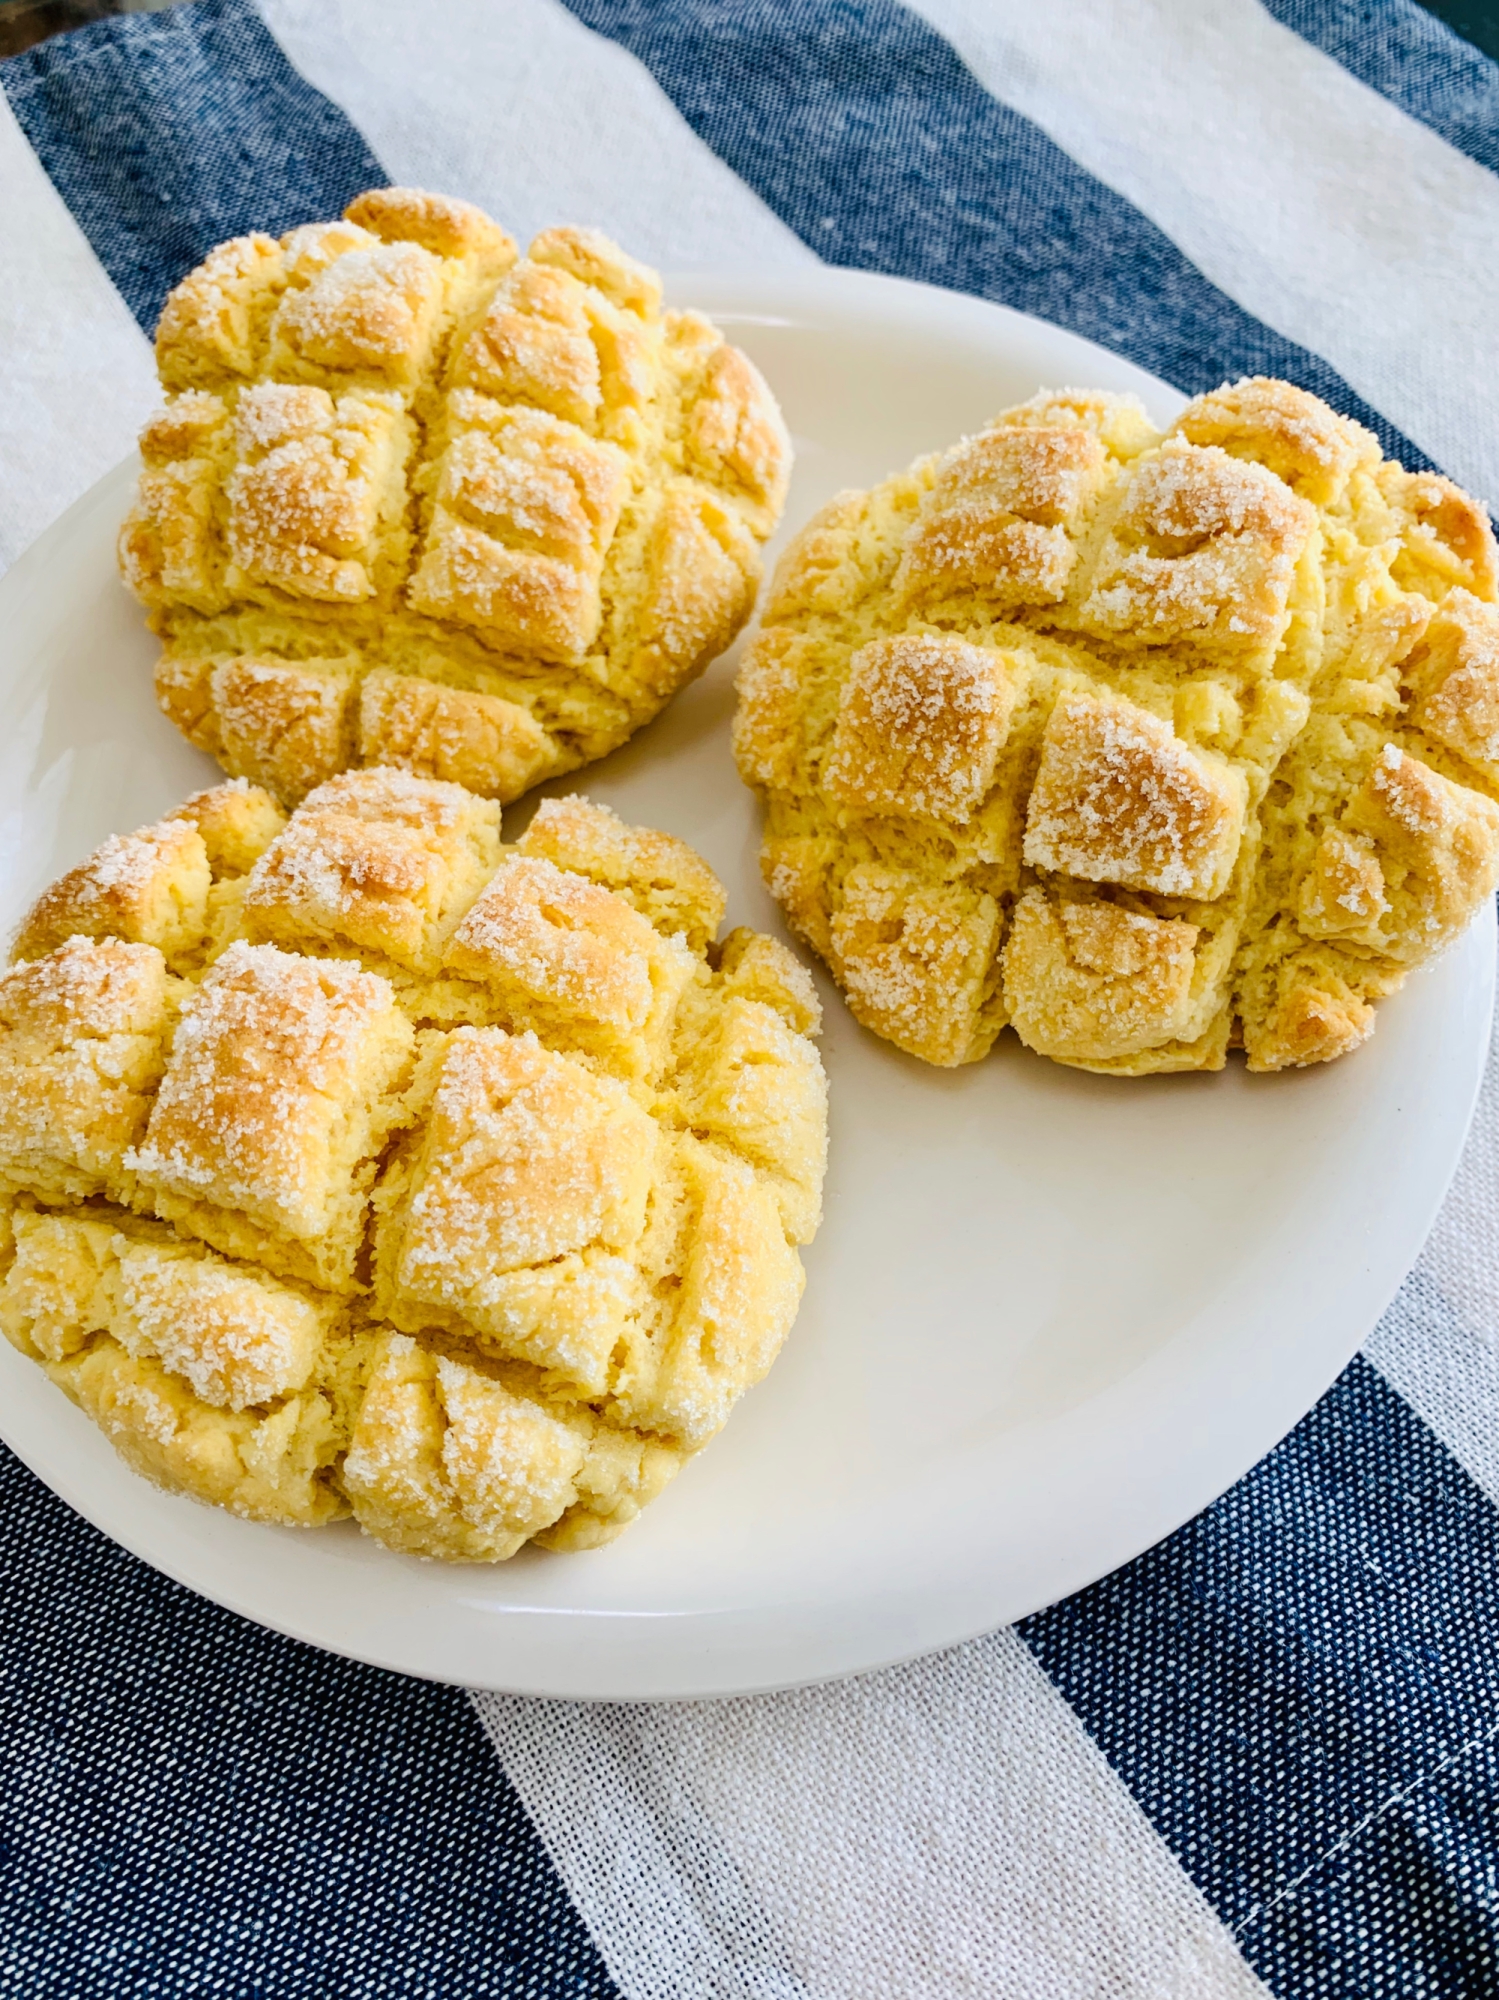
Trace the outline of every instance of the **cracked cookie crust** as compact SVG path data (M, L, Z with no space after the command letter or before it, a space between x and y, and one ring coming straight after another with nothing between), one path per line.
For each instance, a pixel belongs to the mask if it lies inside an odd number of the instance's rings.
M130 1465L158 1483L255 1518L309 1526L349 1513L391 1548L454 1560L501 1561L527 1542L573 1550L610 1541L722 1426L739 1396L766 1374L791 1326L804 1284L799 1249L817 1231L826 1148L826 1097L812 979L784 945L742 929L717 942L725 891L692 849L577 797L544 802L519 842L501 843L499 806L451 784L384 767L336 775L287 818L268 794L239 780L191 798L165 821L110 840L44 894L22 926L0 986L0 1328L103 1428Z
M781 516L791 456L776 402L750 362L698 314L663 310L657 276L589 229L549 228L521 256L506 232L469 204L398 187L363 194L339 221L224 243L169 296L156 335L157 366L168 400L141 432L142 474L118 544L121 570L164 644L155 682L162 709L190 740L288 805L348 766L394 765L502 800L617 748L730 643L750 613L761 574L759 550Z
M1163 436L1134 399L1084 391L1043 392L960 444L865 492L841 494L796 537L781 561L740 676L734 745L741 774L765 804L762 870L793 931L825 959L861 1023L911 1053L941 1066L979 1060L1007 1026L1041 1055L1106 1074L1220 1068L1236 1044L1259 1072L1332 1060L1373 1032L1376 1002L1460 933L1499 880L1499 572L1487 513L1447 480L1384 461L1372 435L1292 384L1258 378L1195 399Z

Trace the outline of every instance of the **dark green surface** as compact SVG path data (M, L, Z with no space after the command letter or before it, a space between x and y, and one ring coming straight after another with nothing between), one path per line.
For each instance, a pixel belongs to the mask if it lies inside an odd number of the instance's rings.
M15 54L53 35L84 26L107 16L130 12L156 11L176 2L172 0L0 0L0 58Z
M1495 60L1499 60L1499 0L1441 0L1439 5L1433 0L1422 0L1427 7L1455 31Z

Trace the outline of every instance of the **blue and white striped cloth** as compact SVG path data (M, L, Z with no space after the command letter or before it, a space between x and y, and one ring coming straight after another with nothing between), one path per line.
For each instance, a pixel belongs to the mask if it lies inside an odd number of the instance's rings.
M1199 1521L1079 1598L940 1658L804 1694L644 1709L466 1696L338 1662L249 1627L154 1576L83 1525L7 1457L0 1469L0 1996L625 1997L629 2000L1247 2000L1427 2000L1499 1994L1499 1071L1493 1069L1459 1181L1419 1265L1363 1354L1288 1440ZM445 0L197 0L46 43L0 68L0 563L126 452L155 392L146 336L169 286L218 239L332 214L365 185L396 179L477 199L522 237L554 220L591 220L667 268L787 268L818 257L975 291L1080 330L1192 391L1253 370L1296 378L1375 426L1390 448L1499 500L1499 72L1406 0Z

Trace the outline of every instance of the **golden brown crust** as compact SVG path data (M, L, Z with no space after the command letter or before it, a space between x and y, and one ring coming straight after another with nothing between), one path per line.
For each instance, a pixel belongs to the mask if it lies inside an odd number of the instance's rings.
M163 386L169 390L225 385L236 378L248 378L255 365L260 312L266 291L279 275L283 261L283 248L265 234L257 233L220 244L167 298L156 332L156 358Z
M181 992L158 950L150 945L76 937L36 961L17 965L0 978L0 1176L8 1185L79 1197L128 1188L125 1156L143 1133L164 1065Z
M742 1158L682 1136L673 1149L671 1188L675 1196L672 1268L680 1283L657 1293L652 1340L632 1342L615 1394L620 1414L640 1429L693 1449L720 1429L743 1387L764 1378L796 1313L804 1283L803 1267L785 1233L778 1192Z
M411 1331L458 1322L554 1374L587 1397L607 1391L616 1347L643 1304L635 1260L657 1171L655 1125L623 1086L544 1048L535 1038L494 1030L459 1029L446 1046L425 1131L403 1198L381 1221L376 1306L394 1325Z
M964 822L988 791L1026 676L1022 660L944 636L912 635L870 642L852 657L823 774L824 787L836 803L870 816L894 813Z
M1026 401L1001 412L995 420L995 426L1027 425L1035 427L1084 428L1096 435L1111 457L1123 465L1159 441L1159 436L1139 398L1131 394L1111 393L1071 387L1054 390L1041 390Z
M604 611L600 587L604 558L630 490L631 461L615 445L579 435L576 423L459 389L451 399L448 415L449 444L436 464L434 504L409 594L414 608L477 630L498 646L519 648L549 659L582 660L597 636Z
M678 489L665 495L647 539L629 675L664 702L730 642L752 609L760 573L757 547L750 532L709 494Z
M272 840L284 830L287 818L270 793L239 778L193 794L174 810L174 818L194 826L200 834L214 879L247 874Z
M1450 589L1462 589L1489 603L1499 594L1499 557L1486 507L1445 478L1433 473L1411 473L1389 462L1380 468L1378 481L1381 493L1391 507L1402 543L1394 568L1395 580L1440 602Z
M698 315L662 314L658 278L592 230L546 229L524 257L487 215L465 203L402 188L369 191L338 221L222 245L167 300L156 343L167 404L142 431L143 475L119 541L121 571L167 645L156 686L164 711L198 745L291 804L321 778L350 765L397 762L503 800L620 744L735 637L759 585L759 549L784 507L791 447L773 399L754 367Z
M418 676L376 670L364 676L359 695L358 753L361 764L392 766L482 792L492 788L505 798L516 795L547 771L554 757L545 732L523 705L489 695L445 687Z
M1155 644L1189 638L1247 647L1278 639L1284 628L1295 567L1316 528L1316 513L1264 466L1220 451L1171 440L1138 462L1091 570L1080 616L1085 629L1124 643Z
M88 859L45 890L25 918L14 945L15 957L39 958L74 936L154 945L170 959L190 947L202 933L212 875L201 833L186 821L170 820L144 828L129 836L110 836Z
M685 432L688 465L706 484L739 494L747 521L757 534L768 535L779 521L789 481L791 445L779 408L759 371L737 348L716 345L687 414Z
M656 273L628 256L603 233L579 227L557 227L543 231L533 242L529 254L534 263L563 270L584 284L595 289L618 306L649 322L660 311L661 287Z
M802 612L832 615L847 612L869 585L857 567L858 529L862 521L865 496L852 491L837 494L789 542L772 573L761 621L766 632L777 629L782 621Z
M745 651L736 681L738 700L732 728L732 745L737 766L746 783L769 790L788 792L796 788L802 748L800 718L803 668L813 668L815 644L782 626L771 626L757 633Z
M1404 654L1403 673L1414 694L1413 721L1442 747L1456 754L1492 787L1499 788L1499 610L1460 588L1451 591L1436 614L1412 632L1419 643Z
M1074 538L1085 510L1106 479L1108 458L1097 433L1085 426L1000 424L959 446L944 463L902 555L894 586L897 596L909 604L971 590L998 607L1054 603L1062 598L1078 555Z
M958 885L932 885L914 875L861 862L843 878L841 905L830 924L830 960L854 1014L863 1024L925 1060L947 1066L977 1059L987 1052L1000 1023L986 1029L980 1017L1001 925L994 898Z
M514 240L478 207L455 199L406 188L392 187L368 191L351 202L345 212L347 219L383 241L412 241L443 257L481 257L499 272L509 267L519 254Z
M207 684L208 706L214 718L213 749L242 776L293 803L350 762L357 692L354 662L345 659L284 661L262 656L221 659L212 665Z
M379 768L331 778L308 796L250 873L243 899L244 922L249 936L302 950L346 947L417 973L435 973L448 937L499 858L499 808L451 784L419 778L397 769Z
M1492 896L1499 879L1499 805L1465 786L1455 784L1393 744L1384 746L1348 805L1342 824L1349 834L1368 843L1383 882L1382 908L1370 915L1358 940L1399 963L1418 964L1451 942Z
M720 927L728 899L724 887L707 864L684 842L654 830L629 827L613 811L579 796L543 800L517 846L520 853L548 860L623 897L665 937L683 936L692 952L703 952Z
M542 858L517 854L500 867L465 917L444 954L443 966L485 987L499 1019L516 1031L534 1030L563 1045L592 1053L628 1074L646 1074L659 1058L662 1039L681 991L693 969L688 952L659 936L650 924L617 895Z
M349 1512L391 1547L454 1560L501 1560L531 1538L557 1550L599 1547L629 1524L768 1368L792 1323L803 1281L797 1249L817 1228L826 1142L825 1079L806 1035L818 1022L816 991L785 947L743 930L714 946L724 891L691 849L580 799L547 802L520 848L500 848L495 803L397 768L343 772L312 791L291 818L242 782L194 796L165 827L212 870L196 933L177 940L178 978L154 944L77 937L0 977L0 1232L13 1253L0 1290L0 1330L85 1409L144 1477L256 1518L306 1526ZM94 885L109 876L111 846L76 873Z
M1376 469L1381 459L1377 440L1362 426L1338 415L1311 393L1271 378L1251 378L1194 399L1178 419L1173 431L1195 445L1218 447L1267 467L1299 494L1319 505L1341 498L1355 468Z
M1021 899L1015 913L1004 957L1005 1001L1013 1027L1030 1048L1057 1059L1099 1064L1185 1037L1191 1017L1196 928L1184 922L1161 920L1105 903L1051 902L1041 890L1031 889Z
M125 1161L159 1215L226 1249L251 1243L275 1267L315 1277L332 1289L353 1288L367 1195L380 1145L400 1113L388 1095L404 1081L412 1057L412 1030L384 980L351 964L298 958L270 946L235 943L217 960L186 1005L142 1141Z
M1295 951L1262 976L1243 1021L1243 1038L1250 1071L1262 1073L1331 1061L1359 1047L1375 1029L1375 1011L1332 955L1314 949Z
M557 1521L577 1494L577 1477L587 1454L586 1434L463 1363L397 1334L384 1337L375 1360L344 1467L344 1482L364 1526L390 1547L451 1560L494 1561L509 1558L533 1535Z
M245 389L238 400L233 427L235 462L223 489L227 512L224 590L227 599L265 597L266 590L321 605L359 604L377 595L378 533L403 507L401 469L409 445L400 400L372 390L333 397L324 388L265 383Z
M381 391L414 389L435 359L442 324L445 283L444 261L414 242L385 243L336 224L294 233L288 283L281 293L268 329L270 364L280 381L319 382L327 386L352 379Z
M315 1525L349 1512L333 1472L348 1431L352 1345L329 1306L224 1259L143 1233L149 1226L123 1215L51 1214L22 1205L11 1213L16 1252L0 1289L0 1329L97 1422L132 1468L159 1485L184 1491L248 1517L293 1525Z
M1129 400L1080 390L1042 392L948 454L833 502L791 542L741 671L733 744L740 773L767 804L761 869L793 932L826 959L858 1020L915 1055L947 1065L980 1057L1006 1025L1052 1059L1116 1075L1221 1067L1234 1043L1259 1071L1332 1059L1368 1037L1377 1001L1461 932L1499 882L1499 571L1485 510L1445 479L1382 462L1373 436L1295 385L1256 377L1193 399L1164 437Z
M1043 736L1041 761L1027 806L1023 859L1033 867L1166 895L1214 901L1226 889L1243 834L1247 789L1244 773L1183 745L1170 725L1136 704L1079 694L1064 696L1053 708Z
M719 949L719 980L726 991L769 1005L797 1034L816 1035L822 1026L821 1005L814 979L799 959L777 940L740 926L730 933Z
M749 998L749 979L726 981L730 994L702 1030L681 1041L676 1093L684 1123L699 1139L750 1162L772 1181L789 1241L810 1243L820 1220L823 1137L827 1112L826 1085L821 1066L803 1030L788 1022L785 986L766 977L767 968L761 968L761 987L769 999Z

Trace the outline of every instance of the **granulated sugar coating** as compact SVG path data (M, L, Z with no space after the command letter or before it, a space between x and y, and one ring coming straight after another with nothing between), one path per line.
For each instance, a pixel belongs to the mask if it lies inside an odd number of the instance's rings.
M238 781L187 800L170 819L108 842L39 899L0 988L0 1327L91 1415L145 1477L257 1519L311 1525L348 1513L392 1548L456 1560L500 1561L532 1538L552 1549L590 1548L615 1536L720 1427L738 1396L767 1372L794 1319L804 1279L798 1249L818 1228L827 1129L815 988L786 947L743 929L715 944L725 893L705 863L681 843L577 798L545 802L520 843L501 845L499 807L452 784L376 767L330 779L287 820L270 796Z
M155 680L162 709L194 743L289 804L349 765L394 765L502 800L615 749L730 643L749 614L760 578L759 550L781 516L791 450L775 401L752 365L697 313L662 311L658 278L594 231L547 229L526 255L479 209L408 189L362 195L339 221L220 245L167 299L155 342L166 403L142 431L143 473L120 539L120 569L165 644Z
M734 743L741 773L766 803L762 869L793 930L825 959L864 1025L930 1063L979 1060L1006 1026L1053 1060L1116 1075L1221 1067L1236 1045L1261 1072L1331 1060L1368 1038L1376 1001L1459 934L1499 881L1499 573L1486 511L1444 479L1383 461L1373 436L1295 386L1260 378L1198 397L1163 438L1134 399L1076 390L1041 393L944 455L826 507L786 550L741 674Z

